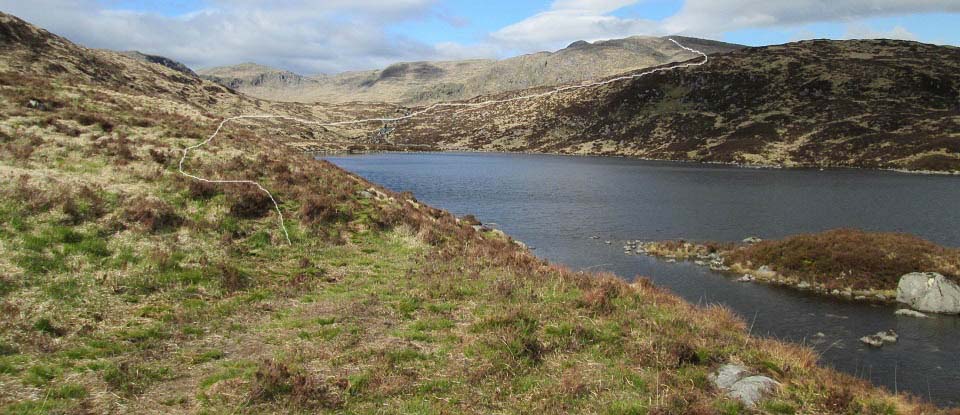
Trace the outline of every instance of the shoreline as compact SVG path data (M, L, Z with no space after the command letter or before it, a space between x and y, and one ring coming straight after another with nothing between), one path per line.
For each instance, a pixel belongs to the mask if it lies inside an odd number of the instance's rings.
M960 176L960 171L913 170L898 168L880 168L849 166L831 166L803 165L791 166L712 161L662 159L625 155L585 154L580 154L528 151L508 151L461 149L440 149L436 150L415 150L409 151L387 150L351 151L347 150L339 151L334 150L304 151L312 156L357 156L375 154L431 154L458 153L471 154L475 153L490 154L531 155L543 155L569 157L615 158L654 162L667 162L713 166L732 167L744 169L763 170L808 170L831 171L846 170L873 171L915 175L953 177Z

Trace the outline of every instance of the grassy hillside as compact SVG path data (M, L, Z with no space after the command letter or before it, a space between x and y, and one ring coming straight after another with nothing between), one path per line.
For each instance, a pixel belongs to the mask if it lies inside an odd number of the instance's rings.
M278 196L294 244L286 245L267 197L246 186L211 186L183 178L175 172L180 149L206 138L220 118L242 111L285 111L294 116L324 111L254 101L174 71L116 55L79 48L8 16L0 16L0 273L0 413L578 413L638 414L738 413L744 409L711 386L706 376L723 362L740 362L783 383L782 389L761 404L763 410L776 413L932 413L936 410L819 366L811 349L750 336L741 320L722 307L695 307L641 279L631 286L612 276L576 273L543 262L498 232L479 232L448 213L378 187L325 162L316 161L283 144L289 135L307 132L267 121L230 126L219 139L187 160L187 169L207 177L256 179Z
M619 155L659 159L792 166L835 166L945 171L960 171L960 78L960 48L889 40L860 40L842 41L812 40L774 46L743 49L712 57L705 66L662 72L630 81L529 100L524 100L467 111L455 108L441 111L435 116L408 120L398 125L396 139L401 142L436 144L444 148L495 151L523 151L574 154ZM514 93L523 96L537 90Z

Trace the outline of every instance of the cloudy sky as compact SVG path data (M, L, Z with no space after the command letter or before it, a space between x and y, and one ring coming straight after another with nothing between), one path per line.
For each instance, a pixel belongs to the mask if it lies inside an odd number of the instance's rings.
M640 35L689 35L752 45L774 44L809 38L896 38L960 46L960 0L467 0L4 0L0 0L1 9L89 47L139 51L171 57L197 68L251 61L308 74L377 68L398 61L502 57L543 50L555 50L577 40L595 40Z

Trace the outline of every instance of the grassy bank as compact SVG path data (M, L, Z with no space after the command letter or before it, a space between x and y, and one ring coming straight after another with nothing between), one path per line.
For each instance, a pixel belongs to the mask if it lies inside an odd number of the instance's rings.
M760 280L807 286L824 291L836 290L841 292L882 295L891 300L901 276L913 272L938 272L955 281L960 280L960 250L941 246L914 236L897 233L868 232L851 229L838 229L814 234L802 234L779 240L768 240L753 244L713 243L690 243L683 241L669 241L646 244L644 248L652 255L682 259L694 259L705 258L712 254L719 256L730 271L740 274L750 274Z

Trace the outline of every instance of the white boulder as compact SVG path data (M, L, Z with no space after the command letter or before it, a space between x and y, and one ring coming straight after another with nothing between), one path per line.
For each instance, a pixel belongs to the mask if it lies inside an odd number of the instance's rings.
M951 314L960 314L960 286L938 273L912 273L902 276L899 282L897 292L897 301L908 305L912 308L924 312Z
M720 367L716 373L709 377L716 387L725 392L728 397L739 400L745 405L750 408L754 408L764 395L774 391L780 384L769 377L756 375L752 376L748 375L749 371L746 367L733 364L727 364Z

